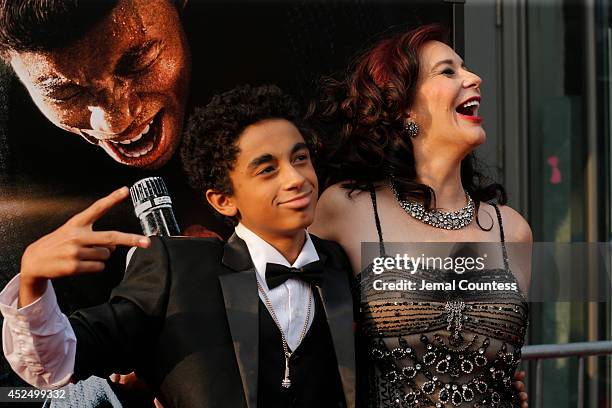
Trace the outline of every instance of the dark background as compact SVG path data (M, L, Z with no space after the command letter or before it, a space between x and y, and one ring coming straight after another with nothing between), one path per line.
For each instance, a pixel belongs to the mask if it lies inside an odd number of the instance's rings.
M275 83L306 105L314 96L317 82L321 75L341 74L356 54L380 38L427 22L441 22L450 27L452 20L452 5L441 0L400 1L354 0L332 1L280 1L272 2L250 1L191 1L184 11L183 20L193 57L191 106L206 104L213 95L241 84ZM198 223L227 236L229 229L214 218L204 203L204 198L187 188L177 156L163 168L152 173L126 167L115 162L100 149L88 144L81 138L55 127L40 114L23 87L7 68L0 66L0 288L18 272L20 256L27 245L60 225L94 200L122 185L129 185L144 176L162 175L172 195L179 224L184 227ZM77 308L102 303L123 275L125 251L117 251L104 273L54 281L61 309L68 314ZM119 229L129 232L141 232L130 203L125 202L97 223L97 229ZM0 359L0 386L25 385L12 371L2 355Z

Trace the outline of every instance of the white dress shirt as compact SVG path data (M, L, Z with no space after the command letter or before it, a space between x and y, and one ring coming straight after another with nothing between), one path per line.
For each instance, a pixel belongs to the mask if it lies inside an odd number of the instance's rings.
M14 371L26 382L38 388L57 388L65 385L69 382L74 370L76 350L76 337L67 317L60 311L52 285L50 280L43 295L34 302L23 308L17 308L20 275L16 275L0 293L0 311L4 317L2 332L2 344L4 355ZM245 241L257 272L257 278L268 297L285 335L290 349L295 350L298 346L304 324L309 299L313 302L307 328L309 328L314 316L314 299L309 285L299 280L291 279L269 291L265 278L266 263L270 262L298 268L319 259L318 255L307 232L305 242L301 252L296 260L292 265L273 247L243 225L237 225L236 234Z
M309 263L320 260L308 232L304 231L306 238L302 249L294 263L290 264L284 256L276 249L242 224L238 224L235 229L236 234L245 241L257 273L257 278L263 290L266 294L277 317L290 349L294 350L299 346L301 334L304 327L309 302L312 302L310 316L305 330L308 330L313 320L315 309L315 303L310 284L298 279L290 279L273 289L268 288L265 277L266 263L273 263L279 264L289 267L299 268ZM265 303L264 296L259 292L260 299Z

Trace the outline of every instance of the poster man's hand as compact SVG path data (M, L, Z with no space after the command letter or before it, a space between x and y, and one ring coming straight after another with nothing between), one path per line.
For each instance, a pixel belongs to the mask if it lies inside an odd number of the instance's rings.
M98 200L85 210L77 214L56 230L44 236L27 247L22 257L21 264L21 273L19 293L19 307L26 306L42 296L47 286L47 280L67 276L89 273L101 272L115 247L121 245L130 247L135 246L146 248L151 244L149 238L136 234L130 234L117 231L93 231L93 224L114 206L125 199L130 192L126 187L122 187L109 195Z

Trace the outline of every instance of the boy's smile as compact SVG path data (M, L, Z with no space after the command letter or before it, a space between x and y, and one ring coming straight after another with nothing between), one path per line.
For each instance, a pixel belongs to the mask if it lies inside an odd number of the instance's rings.
M241 223L264 239L272 240L293 235L300 232L312 223L318 195L318 184L308 148L298 129L289 121L282 119L271 119L258 122L247 127L242 133L236 143L239 152L234 166L230 173L234 193L227 199L234 207Z
M280 205L284 206L288 208L296 209L305 208L309 206L312 201L312 191L297 195L293 198L286 201L280 203Z

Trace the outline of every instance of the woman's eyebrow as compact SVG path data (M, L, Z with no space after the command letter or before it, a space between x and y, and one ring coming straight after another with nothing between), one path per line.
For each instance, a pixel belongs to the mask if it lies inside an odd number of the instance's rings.
M432 67L432 70L436 69L438 66L447 64L449 65L453 65L454 63L455 62L451 59L447 59L439 61Z

